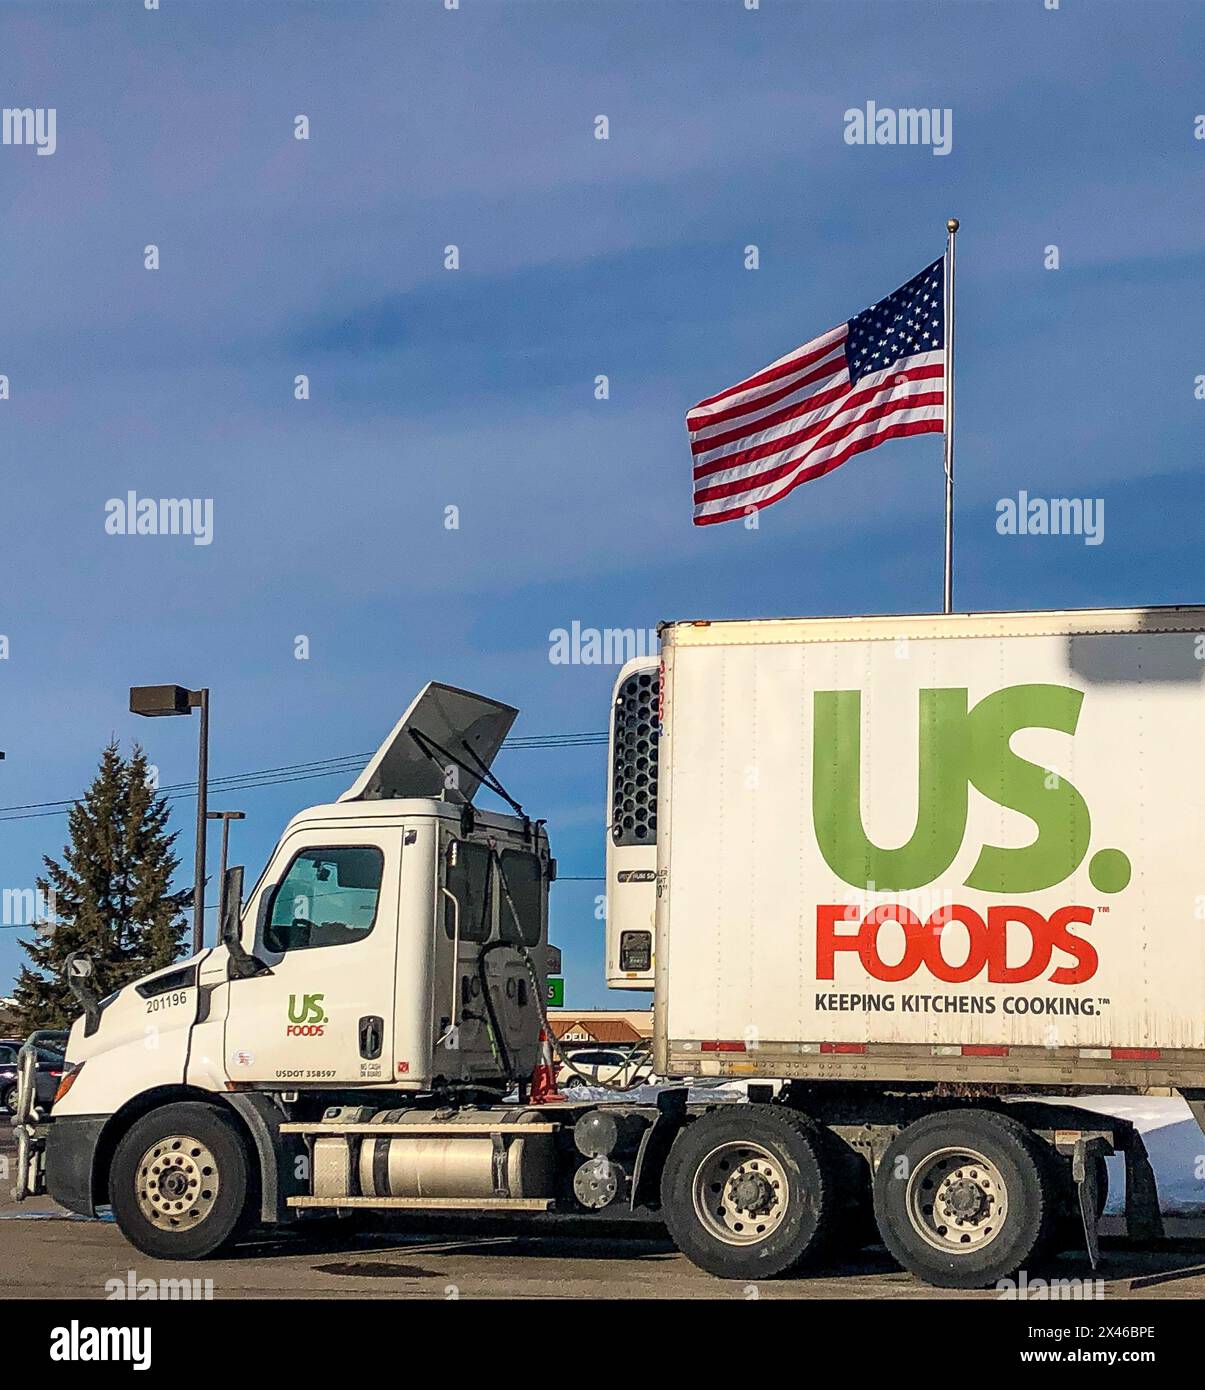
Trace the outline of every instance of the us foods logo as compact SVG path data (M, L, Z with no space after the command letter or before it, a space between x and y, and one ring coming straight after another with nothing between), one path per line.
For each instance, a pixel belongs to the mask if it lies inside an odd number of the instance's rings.
M289 1023L286 1029L286 1037L304 1037L323 1036L327 1019L322 1003L325 996L321 993L300 995L290 994L288 1008Z
M971 785L986 798L1031 820L1038 830L1031 844L1019 847L983 845L964 885L977 891L1011 896L1038 892L1063 882L1081 866L1091 842L1091 818L1085 799L1070 782L1019 756L1009 747L1012 736L1024 728L1044 728L1073 736L1078 723L1084 692L1047 683L1003 687L970 708L965 688L922 689L919 693L919 762L916 825L905 845L884 850L866 835L861 812L861 699L859 691L820 691L814 696L813 815L818 847L830 869L849 885L903 893L932 883L950 868L964 843ZM963 983L985 972L992 983L1029 981L1046 972L1057 949L1061 953L1050 982L1070 985L1091 978L1099 963L1094 947L1070 928L1091 925L1094 909L1070 904L1047 916L1026 905L992 905L985 913L951 902L922 919L905 905L881 903L863 917L847 904L820 904L817 908L817 979L833 979L837 952L856 952L869 975L888 982L910 978L923 964L938 980ZM1099 893L1121 892L1130 881L1131 864L1122 850L1100 848L1088 862L1088 879ZM885 921L903 928L906 949L899 962L887 964L878 951L878 934ZM944 927L960 921L971 944L965 958L951 964L943 950ZM1008 964L1009 927L1029 932L1029 956L1022 964Z

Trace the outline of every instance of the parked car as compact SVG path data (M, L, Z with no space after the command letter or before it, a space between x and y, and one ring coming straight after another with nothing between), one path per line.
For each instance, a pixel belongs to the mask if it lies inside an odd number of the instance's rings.
M65 1060L62 1054L40 1045L37 1049L37 1063L35 1084L36 1102L43 1110L52 1103L65 1067ZM17 1100L18 1054L23 1042L19 1039L0 1039L0 1112L15 1113Z
M570 1070L562 1064L558 1071L557 1084L561 1089L589 1084L606 1085L629 1085L646 1083L652 1076L651 1060L646 1049L635 1050L617 1047L613 1048L584 1048L566 1052L574 1070Z

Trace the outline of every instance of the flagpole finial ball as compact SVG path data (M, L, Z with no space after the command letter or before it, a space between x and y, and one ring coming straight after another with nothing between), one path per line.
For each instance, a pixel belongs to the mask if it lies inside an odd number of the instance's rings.
M952 234L958 231L960 223L958 219L954 218L948 219L946 224L948 232Z

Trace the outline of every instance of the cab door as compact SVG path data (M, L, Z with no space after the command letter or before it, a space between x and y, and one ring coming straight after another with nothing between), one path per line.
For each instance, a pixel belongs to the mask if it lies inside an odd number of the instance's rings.
M455 1048L448 1048L448 1009L437 1009L436 1072L471 1079L495 1079L509 1073L512 1080L526 1080L535 1064L539 1023L532 979L520 949L539 948L545 934L546 885L542 864L535 854L496 848L483 840L458 839L445 831L441 870L442 920L436 927L435 975L437 982L451 976L455 1005Z
M244 944L267 968L263 974L230 980L225 1035L225 1068L231 1080L263 1085L319 1087L390 1081L393 1071L393 1028L402 837L401 827L307 829L288 837L279 848L244 918ZM254 923L254 942L246 939Z
M498 939L511 947L493 953L499 973L503 1020L509 1052L521 1076L529 1076L537 1060L540 1019L534 995L535 988L546 987L544 947L547 935L547 879L546 858L527 848L509 847L500 849L495 859L498 900ZM537 975L535 984L525 958L531 958Z
M482 980L481 951L493 937L496 910L490 850L487 844L458 838L447 832L441 833L440 891L442 910L436 914L434 962L440 1003L435 1012L436 1030L434 1072L464 1079L496 1078L501 1073L490 1030Z

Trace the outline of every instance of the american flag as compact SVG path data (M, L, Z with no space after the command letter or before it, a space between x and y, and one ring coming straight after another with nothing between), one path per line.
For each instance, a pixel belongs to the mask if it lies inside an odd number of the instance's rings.
M686 414L693 458L694 523L704 525L736 519L776 502L800 484L830 472L851 457L895 437L943 431L945 372L944 257L932 263L892 294L734 386L697 404Z

